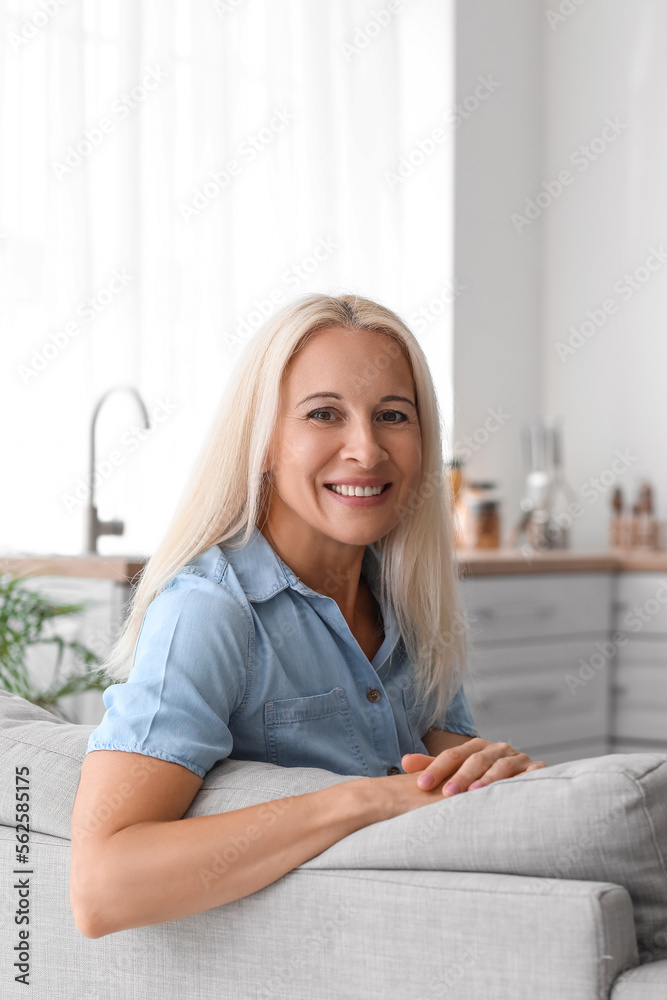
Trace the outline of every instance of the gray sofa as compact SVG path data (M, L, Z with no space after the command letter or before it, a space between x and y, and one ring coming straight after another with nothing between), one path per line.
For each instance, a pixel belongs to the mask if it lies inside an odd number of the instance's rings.
M92 726L67 724L16 696L0 691L0 748L2 767L0 810L3 882L0 932L3 943L0 996L100 1000L206 1000L366 998L428 1000L665 1000L667 991L667 754L612 755L556 765L502 781L361 829L267 887L243 899L186 918L93 939L83 938L74 925L69 899L70 821L81 765ZM186 816L220 812L313 790L351 778L320 770L227 759L210 769ZM17 837L16 789L29 788L30 838ZM26 956L28 990L15 979ZM17 861L17 846L28 842L28 864Z

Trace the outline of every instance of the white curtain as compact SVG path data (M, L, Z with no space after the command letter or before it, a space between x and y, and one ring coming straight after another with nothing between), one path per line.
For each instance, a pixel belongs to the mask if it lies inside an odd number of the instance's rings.
M451 424L452 314L453 177L454 31L452 0L43 0L7 0L1 13L5 63L0 76L0 245L2 309L2 471L0 546L6 551L77 553L83 551L90 415L97 400L111 386L132 384L139 390L151 415L152 430L146 434L130 396L113 395L99 417L97 447L99 516L125 519L125 536L100 539L101 553L148 554L160 540L240 350L266 314L302 293L353 291L379 299L413 323L432 365L448 432Z

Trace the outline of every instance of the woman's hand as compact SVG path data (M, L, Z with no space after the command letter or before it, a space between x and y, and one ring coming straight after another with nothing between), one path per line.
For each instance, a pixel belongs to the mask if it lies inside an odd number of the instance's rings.
M405 754L400 762L406 774L423 771L417 781L417 786L426 790L433 788L445 779L449 779L442 789L442 795L446 797L465 791L483 787L495 781L547 766L543 761L534 761L527 754L517 751L507 743L493 743L480 738L474 738L462 744L443 751L435 757L422 754Z

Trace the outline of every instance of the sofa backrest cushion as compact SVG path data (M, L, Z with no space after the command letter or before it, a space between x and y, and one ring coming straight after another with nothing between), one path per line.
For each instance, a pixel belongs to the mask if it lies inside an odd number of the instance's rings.
M577 760L517 775L363 828L306 862L302 867L326 869L392 869L488 872L541 877L545 892L561 878L616 883L626 888L633 900L639 947L657 958L667 953L667 753L615 754ZM0 822L9 827L15 825L14 786L6 777L22 765L30 768L31 829L69 840L72 809L91 726L68 724L19 697L0 691L0 748L5 776L0 793ZM216 764L207 774L185 817L218 813L309 792L355 778L312 768L285 768L262 762L229 759Z

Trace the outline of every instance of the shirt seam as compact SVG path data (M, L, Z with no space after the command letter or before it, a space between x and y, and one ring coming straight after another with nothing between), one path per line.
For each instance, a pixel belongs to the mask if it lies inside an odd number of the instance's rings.
M243 713L249 700L251 688L251 674L254 678L255 629L252 615L248 607L246 607L239 601L225 581L230 562L221 552L221 558L224 558L225 565L223 566L219 581L216 581L242 611L248 627L248 648L247 663L244 692L240 703L230 715L229 724L236 721Z
M135 752L141 753L145 756L149 756L180 764L196 772L199 776L203 778L207 772L205 768L198 764L188 758L183 757L157 747L148 746L136 742L132 743L121 743L105 741L94 741L94 745L87 748L86 753L91 752L97 749L117 750Z
M467 735L475 737L479 737L479 734L476 729L471 732L468 728L458 728L449 724L445 727L443 723L443 730L441 731L455 733L461 735Z

